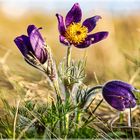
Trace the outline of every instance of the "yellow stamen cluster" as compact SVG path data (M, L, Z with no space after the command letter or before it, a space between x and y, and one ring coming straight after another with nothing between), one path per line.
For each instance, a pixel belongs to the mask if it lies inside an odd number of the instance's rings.
M75 45L77 45L83 42L83 40L84 42L87 36L88 30L85 26L83 26L79 23L73 23L69 25L66 30L65 35L66 39L70 42Z

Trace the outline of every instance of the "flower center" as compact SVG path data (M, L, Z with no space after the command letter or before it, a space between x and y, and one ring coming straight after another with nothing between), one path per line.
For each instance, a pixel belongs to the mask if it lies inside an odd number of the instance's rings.
M83 42L83 40L84 42L87 36L88 30L85 26L83 26L79 23L74 23L74 22L68 26L66 30L65 35L66 39L71 43L75 45L77 45Z

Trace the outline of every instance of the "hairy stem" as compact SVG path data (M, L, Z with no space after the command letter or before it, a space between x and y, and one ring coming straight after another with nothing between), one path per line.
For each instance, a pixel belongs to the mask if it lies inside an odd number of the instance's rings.
M98 85L94 87L92 87L92 88L88 90L88 94L92 93L92 91L95 91L97 89L102 89L103 87L103 85Z
M66 59L66 68L67 70L70 66L71 62L71 50L72 50L71 46L68 46L67 50ZM69 86L70 80L68 77L66 80L65 88L66 92L66 98L65 96L66 99L69 98L70 94L70 90Z
M53 81L53 86L55 91L57 95L57 96L61 97L60 89L59 88L59 84L57 80L53 80L52 83Z
M67 50L66 59L66 65L68 69L70 67L71 59L71 50L72 50L71 46L68 46Z
M48 45L47 49L48 53L48 58L47 65L44 69L46 70L46 73L53 85L55 91L57 95L57 96L62 97L60 96L61 94L59 84L58 74L55 61L54 61L50 47Z
M131 106L130 109L128 113L128 126L131 127L132 125L132 123L131 116L132 118L131 114L132 116L131 111Z

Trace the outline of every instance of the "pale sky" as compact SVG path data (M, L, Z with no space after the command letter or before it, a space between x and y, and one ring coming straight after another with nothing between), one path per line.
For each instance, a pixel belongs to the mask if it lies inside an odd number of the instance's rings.
M71 8L71 7L75 2L79 2L81 7L83 10L88 12L89 10L96 9L94 10L102 9L109 10L117 12L130 12L135 9L140 9L140 0L76 0L78 1L74 0L0 0L0 5L2 10L8 14L19 15L23 14L25 11L35 9L33 10L50 11L67 10Z

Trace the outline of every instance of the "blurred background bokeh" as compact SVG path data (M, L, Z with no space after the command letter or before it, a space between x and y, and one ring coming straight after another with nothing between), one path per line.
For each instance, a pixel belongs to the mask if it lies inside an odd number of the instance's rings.
M86 55L87 59L87 67L86 65L87 77L85 83L96 84L95 75L96 75L100 83L103 83L108 80L114 79L118 79L133 83L136 87L140 87L139 79L140 45L140 0L76 0L78 1L70 0L0 0L0 60L1 64L6 53L8 53L5 63L8 66L3 69L0 63L0 90L1 96L6 96L6 92L9 96L10 99L13 95L12 93L13 87L8 81L9 76L5 76L7 67L10 77L13 82L16 78L16 82L24 81L32 83L39 81L44 77L39 72L30 66L24 61L22 56L13 41L15 37L22 34L26 34L26 29L29 24L34 24L38 27L43 27L42 34L46 38L47 42L51 47L54 54L54 57L58 65L66 53L66 47L60 44L58 37L59 35L57 27L57 21L55 15L57 13L61 13L64 17L75 2L79 2L80 5L83 11L83 20L88 17L95 15L101 15L102 19L98 23L95 30L93 30L93 33L99 31L109 31L109 35L108 38L102 41L97 44L93 45L86 49L78 49L73 47L73 52L72 56L77 60L83 59Z

